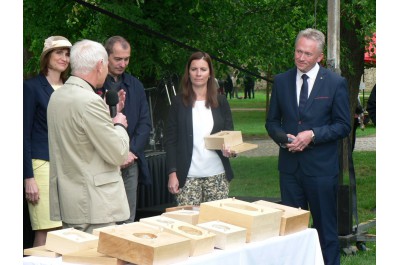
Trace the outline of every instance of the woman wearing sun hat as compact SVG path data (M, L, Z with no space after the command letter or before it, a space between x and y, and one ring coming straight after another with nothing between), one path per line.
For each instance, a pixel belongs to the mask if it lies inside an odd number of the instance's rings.
M45 40L43 50L40 57L40 74L23 82L23 172L25 196L28 203L29 212L32 228L35 232L34 247L45 245L47 232L62 227L61 221L51 221L49 213L49 157L47 123L47 106L52 92L63 85L69 72L69 68L70 58L69 57L71 44L69 40L61 36L51 36Z

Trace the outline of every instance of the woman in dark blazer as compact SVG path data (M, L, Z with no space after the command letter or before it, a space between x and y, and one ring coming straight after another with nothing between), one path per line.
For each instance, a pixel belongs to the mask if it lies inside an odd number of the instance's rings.
M173 98L169 113L166 130L165 143L167 162L167 169L169 176L168 188L171 193L176 195L178 205L198 205L202 202L223 199L228 197L229 189L229 181L233 179L233 174L229 159L235 155L227 146L222 150L209 150L205 148L204 137L223 130L233 130L233 122L229 103L223 95L219 95L216 87L213 68L210 56L203 52L195 52L189 58L181 84L182 93Z
M54 229L62 226L61 222L51 221L49 213L49 150L48 145L47 110L48 103L51 95L54 90L62 86L66 79L69 71L69 57L71 44L65 37L59 36L53 36L46 39L44 43L44 47L40 59L40 74L23 82L23 174L25 195L28 205L32 228L35 232L34 247L44 245L46 241L47 232Z

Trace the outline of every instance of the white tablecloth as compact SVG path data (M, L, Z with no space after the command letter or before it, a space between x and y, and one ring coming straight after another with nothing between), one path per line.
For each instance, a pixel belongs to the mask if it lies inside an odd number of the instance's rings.
M318 235L315 229L310 228L303 231L289 235L270 238L269 239L257 242L248 243L239 248L224 250L215 249L212 253L194 257L189 257L186 261L174 264L177 265L219 265L223 264L236 265L311 265L324 265L323 259L319 242ZM71 264L69 263L63 263L61 257L57 258L50 258L29 256L23 258L23 265L46 265Z

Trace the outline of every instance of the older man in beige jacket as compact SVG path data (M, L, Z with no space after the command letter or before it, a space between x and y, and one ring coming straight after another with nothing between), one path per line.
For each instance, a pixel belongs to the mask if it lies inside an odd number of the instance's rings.
M63 86L54 92L50 99L47 112L48 122L50 160L50 219L55 220L62 220L64 228L72 227L90 233L96 228L115 224L115 222L126 220L129 216L129 207L119 166L127 159L129 148L129 138L126 131L127 123L125 116L119 112L112 120L108 107L102 98L95 93L96 88L102 87L108 72L108 56L103 46L99 43L87 40L83 40L73 45L70 56L72 75ZM123 108L125 95L122 91L119 96L118 111Z

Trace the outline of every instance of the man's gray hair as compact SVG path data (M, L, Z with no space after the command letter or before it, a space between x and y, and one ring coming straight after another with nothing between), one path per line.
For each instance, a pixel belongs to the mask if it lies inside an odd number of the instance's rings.
M77 74L81 74L85 75L91 72L95 68L97 63L102 59L104 63L108 63L108 56L106 51L102 44L94 41L84 39L84 40L79 41L74 44L71 49L70 55L71 73L73 75Z
M320 31L316 29L310 28L308 28L299 32L296 39L295 44L296 45L299 39L302 37L316 41L318 44L318 48L321 53L323 53L325 44L325 35Z

